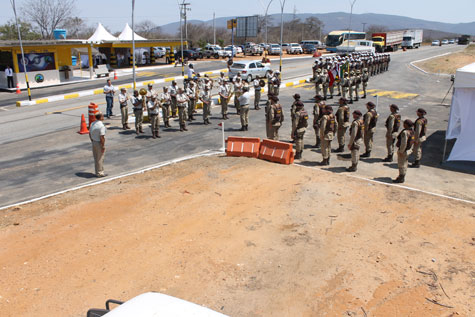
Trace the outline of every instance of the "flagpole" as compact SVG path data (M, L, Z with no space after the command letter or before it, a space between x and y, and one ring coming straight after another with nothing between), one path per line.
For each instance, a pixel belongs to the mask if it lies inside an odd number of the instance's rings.
M225 142L224 127L224 122L221 122L222 134L222 149L221 149L224 153L225 149Z

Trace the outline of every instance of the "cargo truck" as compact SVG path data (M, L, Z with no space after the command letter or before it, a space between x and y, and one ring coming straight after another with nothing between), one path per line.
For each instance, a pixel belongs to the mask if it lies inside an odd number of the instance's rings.
M403 37L403 41L401 47L410 49L414 48L418 48L422 45L423 39L423 31L424 30L421 29L417 30L409 30L405 31Z
M470 44L471 38L471 36L469 35L462 35L462 36L458 38L458 44L461 45L465 45Z
M403 40L404 31L389 31L387 32L380 32L372 34L372 40L374 44L375 48L377 52L397 51L401 45Z

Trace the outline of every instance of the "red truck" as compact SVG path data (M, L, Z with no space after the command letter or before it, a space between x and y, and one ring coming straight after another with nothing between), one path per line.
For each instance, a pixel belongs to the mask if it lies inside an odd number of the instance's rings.
M372 34L372 38L373 44L377 52L397 51L401 45L403 41L404 34L405 30L401 31L393 31L374 33Z

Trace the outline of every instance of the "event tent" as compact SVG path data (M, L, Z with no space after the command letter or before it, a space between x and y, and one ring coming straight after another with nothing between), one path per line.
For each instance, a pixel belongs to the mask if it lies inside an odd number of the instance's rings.
M475 161L475 73L475 62L456 71L454 86L454 90L448 126L446 134L446 139L457 139L448 159L448 161Z
M124 41L132 41L132 33L133 33L128 23L127 22L123 30L119 36L118 37L119 40ZM147 39L142 37L139 35L135 33L134 34L134 40L142 41Z
M117 38L108 32L100 22L94 33L88 40L88 42L92 42L111 41L117 41Z

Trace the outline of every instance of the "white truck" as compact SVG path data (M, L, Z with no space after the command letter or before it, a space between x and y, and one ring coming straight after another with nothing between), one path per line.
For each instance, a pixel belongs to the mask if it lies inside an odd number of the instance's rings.
M264 51L263 47L260 46L256 44L249 42L250 43L246 43L244 49L244 55L263 55L263 51Z
M423 32L422 28L417 30L406 30L403 36L402 48L408 48L412 49L413 48L418 48L422 45L423 39Z
M232 56L232 52L223 50L219 45L214 45L208 44L204 49L202 52L203 57L209 58L213 57L217 59L221 57L222 58L230 57Z

